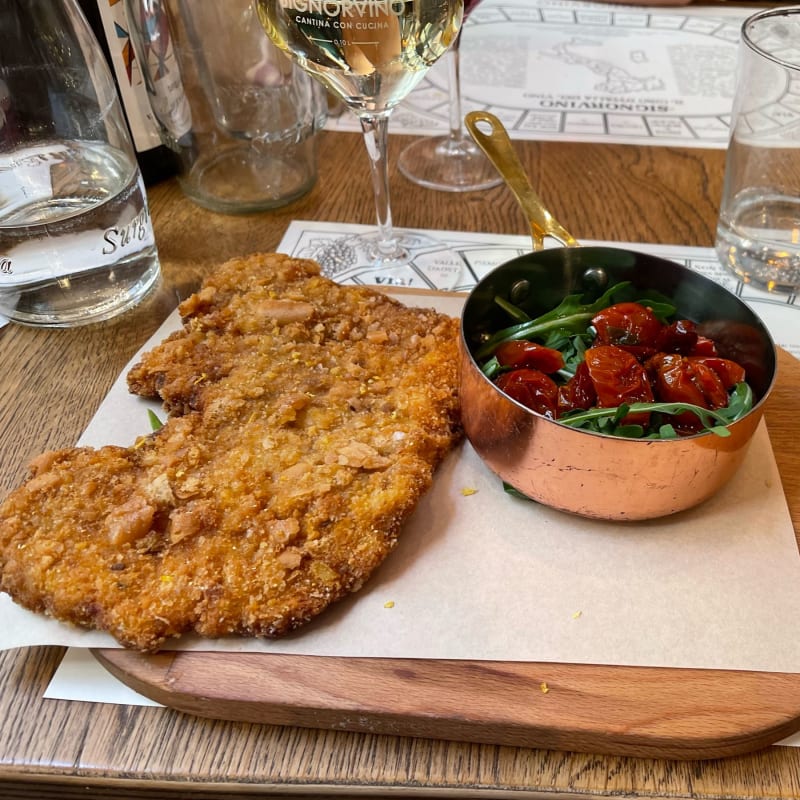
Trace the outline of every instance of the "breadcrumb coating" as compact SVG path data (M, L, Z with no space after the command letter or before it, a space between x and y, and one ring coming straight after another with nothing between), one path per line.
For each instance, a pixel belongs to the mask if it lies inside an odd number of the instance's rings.
M0 588L23 606L81 626L107 631L126 647L153 652L183 634L278 637L306 623L333 602L358 589L395 546L402 525L431 484L435 468L460 437L457 391L457 321L429 309L411 309L369 288L340 286L320 276L316 263L271 253L224 263L180 308L184 327L147 354L127 375L131 392L161 397L169 416L162 428L127 447L73 448L43 454L31 464L31 477L0 505Z

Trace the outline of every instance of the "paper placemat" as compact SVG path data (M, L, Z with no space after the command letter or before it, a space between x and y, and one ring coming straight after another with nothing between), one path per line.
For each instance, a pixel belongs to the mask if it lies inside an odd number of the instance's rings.
M728 141L741 23L756 9L736 3L724 6L689 5L677 7L638 6L568 0L483 0L464 22L460 53L462 111L488 110L503 120L512 138L524 140L590 142L725 149ZM448 56L443 57L426 74L420 83L393 112L388 130L397 134L444 135L449 130ZM344 108L341 114L329 118L328 129L361 132L355 115ZM772 119L770 125L788 124Z

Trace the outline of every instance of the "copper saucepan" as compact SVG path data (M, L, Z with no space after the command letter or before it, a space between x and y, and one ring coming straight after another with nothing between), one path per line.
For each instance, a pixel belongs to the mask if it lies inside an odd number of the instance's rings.
M757 315L740 299L715 282L677 263L640 252L601 246L581 246L545 209L526 177L506 131L496 116L474 111L466 116L466 127L514 193L530 223L534 251L504 263L481 280L467 298L462 315L460 388L464 429L473 447L493 472L523 494L546 505L586 517L617 520L640 520L668 515L699 504L723 487L740 465L759 422L775 377L776 355L773 339ZM680 317L699 323L700 332L716 340L720 354L743 365L756 398L752 411L729 427L730 437L706 433L669 440L625 439L569 427L538 414L506 396L482 372L473 354L487 336L510 323L495 301L496 295L513 303L534 317L557 306L566 295L578 292L598 296L606 287L627 280L637 287L658 290L673 299ZM564 246L543 249L546 236L556 239Z

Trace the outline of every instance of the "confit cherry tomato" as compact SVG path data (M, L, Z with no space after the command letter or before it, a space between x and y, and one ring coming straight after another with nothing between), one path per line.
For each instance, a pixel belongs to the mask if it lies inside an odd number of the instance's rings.
M618 406L624 403L643 402L652 402L654 398L645 368L635 357L622 348L612 345L598 345L586 350L585 361L597 395L597 406L607 408ZM622 423L647 425L650 416L648 412L641 412L627 415Z
M616 344L616 346L624 350L634 356L639 362L643 363L658 352L654 346L646 345L636 345Z
M726 406L728 402L728 394L718 374L701 359L688 358L676 353L660 353L648 362L648 368L653 380L655 396L661 401L689 403L708 409L714 409ZM689 411L673 416L675 428L684 432L692 432L700 429L702 425L699 419Z
M639 345L654 346L657 338L663 326L651 309L641 304L632 302L614 304L598 312L592 319L592 323L597 331L596 343L607 345Z
M653 378L655 395L659 400L667 402L686 402L712 409L726 406L729 398L723 380L708 362L716 359L685 357L678 354L660 353L648 362L648 367Z
M688 320L677 320L667 325L663 326L656 339L656 349L661 352L675 352L683 354L689 354L697 344L698 336L695 323Z
M689 355L698 356L714 356L718 355L716 344L712 339L698 334L697 340Z
M525 367L539 370L548 374L556 372L564 367L564 358L560 351L526 340L513 340L500 344L495 351L495 356L500 364L504 367L517 368Z
M745 380L746 376L744 368L734 361L716 356L697 356L693 355L689 357L691 362L695 364L703 364L711 368L719 377L726 390L733 388L736 384Z
M558 417L569 411L581 409L585 410L593 407L597 401L597 395L586 362L582 361L578 366L574 375L567 383L559 386L558 395Z
M498 387L513 399L534 411L552 419L556 419L558 390L556 383L547 375L539 370L527 368L522 368L503 373L494 381Z

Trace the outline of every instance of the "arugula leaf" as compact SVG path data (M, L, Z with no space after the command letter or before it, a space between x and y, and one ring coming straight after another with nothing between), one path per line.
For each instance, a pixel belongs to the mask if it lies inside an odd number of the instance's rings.
M752 409L754 400L752 389L747 382L739 382L734 388L731 393L729 403L727 407L717 410L717 413L727 420L726 424L729 424L741 418Z
M668 423L660 425L657 432L652 434L650 438L669 439L674 439L679 438L679 436L673 425Z
M526 320L524 311L515 307L500 297L495 297L495 302L503 308L514 319L524 320L500 330L487 339L475 354L476 360L482 361L493 354L498 345L506 341L521 339L546 338L551 335L586 334L586 329L593 316L601 310L623 300L617 295L632 295L639 297L637 301L652 308L654 313L661 319L665 319L675 313L676 308L668 299L655 292L649 292L645 297L629 282L620 282L606 290L601 296L591 303L582 303L583 294L568 295L557 307L533 319Z
M494 356L486 362L482 367L482 371L489 379L493 380L503 369L498 360L497 357Z
M566 382L574 375L579 365L585 358L585 350L591 345L595 335L589 331L574 335L570 331L556 330L549 333L544 340L543 344L548 347L561 352L564 360L564 367L554 374Z
M731 436L727 426L742 417L751 410L753 403L753 395L749 385L743 382L736 385L731 393L728 406L713 411L690 403L646 402L636 402L611 408L594 408L584 411L572 411L559 418L559 422L574 427L616 436L632 438L674 438L678 435L670 423L660 425L657 432L644 437L645 432L641 425L617 425L629 413L646 412L673 415L689 412L695 415L700 421L702 426L699 432L709 432L722 437Z
M507 482L503 481L503 488L504 492L520 499L527 500L531 500L533 499L524 494Z
M503 298L499 296L495 296L494 300L496 304L503 308L512 320L516 320L520 322L530 321L530 316L519 307L507 301Z

